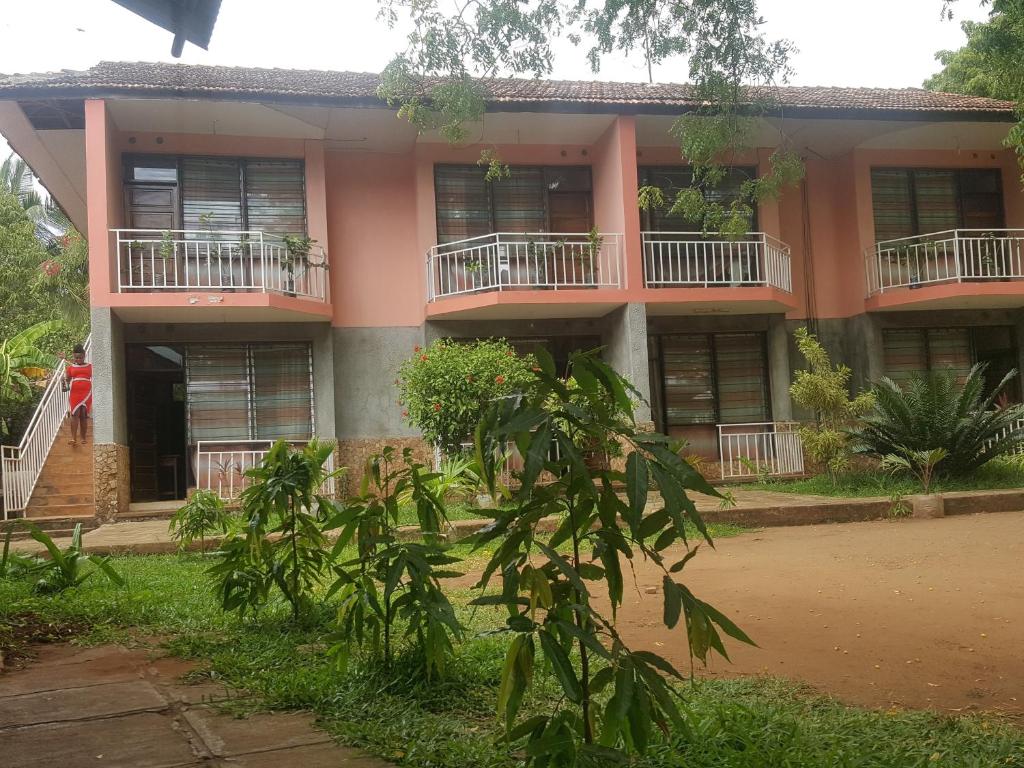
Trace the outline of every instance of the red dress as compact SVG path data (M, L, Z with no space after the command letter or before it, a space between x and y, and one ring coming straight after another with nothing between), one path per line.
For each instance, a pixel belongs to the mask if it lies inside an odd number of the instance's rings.
M66 375L70 383L69 400L69 413L74 416L79 409L84 408L87 415L91 413L92 395L92 366L89 362L78 365L70 362L66 367Z

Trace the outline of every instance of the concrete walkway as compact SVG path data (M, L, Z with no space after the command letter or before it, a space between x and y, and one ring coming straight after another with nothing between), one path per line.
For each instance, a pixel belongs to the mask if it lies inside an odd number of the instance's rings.
M149 652L110 646L83 649L68 645L39 646L39 659L25 668L0 675L0 765L11 768L85 768L224 768L387 768L390 764L356 750L337 746L328 734L315 728L307 713L258 714L242 719L219 713L210 704L240 695L215 684L186 685L179 680L193 665L170 657L151 659Z
M720 499L694 494L698 509L707 522L729 523L751 528L824 524L884 519L890 514L892 502L885 497L841 498L796 494L761 490L732 489L735 505L723 507ZM169 533L167 519L161 519L105 524L83 535L83 546L86 551L101 554L132 553L136 555L175 552L176 546ZM951 492L941 494L946 516L989 512L1024 511L1024 490L1003 490ZM448 536L454 541L472 534L490 521L478 519L454 521ZM12 548L23 553L43 553L44 547L33 540L23 539L12 542ZM71 542L69 538L56 538L56 543L63 548ZM215 548L216 540L207 540L207 549ZM657 501L653 500L649 503L652 510ZM552 517L549 524L553 525L557 522Z

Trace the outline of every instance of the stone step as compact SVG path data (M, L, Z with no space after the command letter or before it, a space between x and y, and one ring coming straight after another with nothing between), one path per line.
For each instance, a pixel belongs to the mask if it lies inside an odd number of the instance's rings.
M86 516L76 516L29 519L34 525L44 531L52 538L70 537L76 525L81 523L83 533L99 528L99 523L93 515ZM24 540L30 537L30 533L25 526L16 520L0 521L0 542L6 537L7 530L12 532L12 541Z
M27 510L27 518L33 520L44 518L77 517L93 517L95 514L95 505L92 501L88 503L62 504L51 504L38 508L31 508Z
M77 477L70 477L62 482L51 482L45 483L41 481L37 484L33 492L33 496L49 496L62 493L79 495L84 494L92 494L94 489L92 476L85 478Z

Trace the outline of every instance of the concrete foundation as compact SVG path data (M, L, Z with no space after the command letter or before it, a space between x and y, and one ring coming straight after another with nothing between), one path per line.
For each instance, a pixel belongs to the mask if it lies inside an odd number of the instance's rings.
M114 443L94 443L93 450L95 515L100 522L108 522L116 520L118 516L128 513L130 498L129 450L127 445Z

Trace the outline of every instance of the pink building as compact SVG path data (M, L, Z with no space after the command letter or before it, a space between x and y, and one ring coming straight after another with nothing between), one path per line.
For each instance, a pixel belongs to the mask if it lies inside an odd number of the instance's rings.
M742 441L770 441L795 416L787 391L798 362L790 340L795 327L809 323L837 358L853 367L858 387L879 376L989 362L993 375L1020 365L1024 286L1024 196L1014 155L1000 144L1013 117L1011 103L911 89L783 88L779 113L760 119L756 150L737 158L726 182L709 193L727 200L744 180L763 172L783 132L805 159L807 174L800 186L760 206L741 242L706 237L680 217L638 210L637 187L654 184L668 193L689 185L688 169L668 131L674 117L692 108L686 86L515 80L492 81L488 112L464 148L416 132L376 98L376 75L105 62L88 71L0 77L0 129L89 239L95 392L96 501L101 518L124 513L132 502L180 498L193 486L225 487L272 439L336 438L340 463L354 468L381 442L427 448L402 419L393 382L400 362L435 337L503 336L525 350L542 344L561 360L573 349L596 347L649 398L650 418L660 429L689 438L694 451L726 462ZM488 183L476 161L486 147L512 169L508 179Z

